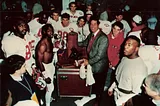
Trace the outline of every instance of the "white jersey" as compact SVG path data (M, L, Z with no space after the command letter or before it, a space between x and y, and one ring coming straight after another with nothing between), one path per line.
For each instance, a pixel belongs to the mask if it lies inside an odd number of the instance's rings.
M57 24L56 28L57 32L62 38L63 40L65 35L66 36L69 32L70 32L74 30L71 24L71 22L68 26L64 27L62 24L62 23L58 24Z
M145 46L140 47L139 52L139 56L142 58L148 69L148 74L154 73L158 73L159 70L160 72L160 46L149 45L145 45Z
M11 34L7 36L5 34L5 36L2 40L2 49L4 53L5 57L8 57L15 54L23 56L26 60L27 71L28 71L31 76L32 71L31 70L31 64L35 62L34 61L32 57L32 52L34 52L34 41L29 34L25 35L25 38L23 39L17 36L15 36L12 32Z
M72 27L74 32L78 33L78 42L80 42L86 39L87 37L90 33L88 24L86 24L82 27L78 27L77 23L72 23L71 26Z
M59 25L57 24L55 29L56 29L57 32L60 37L60 38L63 43L63 45L62 45L64 49L66 49L67 39L68 32L69 34L72 30L73 32L73 29L71 25L71 23L66 27L63 26L61 22Z
M71 10L62 10L61 15L64 13L66 13L70 15L70 22L77 22L77 21L80 16L84 16L84 15L83 11L79 10L76 10L75 14L73 14L69 11Z
M123 20L119 21L123 24L124 36L125 39L129 31L131 31L131 29L127 21L125 20ZM114 20L110 23L112 24L116 22L116 20Z
M38 18L36 18L32 20L28 23L30 30L30 31L35 37L40 38L42 36L41 33L41 29L44 24L40 24L38 21Z
M99 28L107 35L110 33L112 26L110 22L109 21L105 21L99 20L100 22Z
M28 23L30 30L31 35L35 37L36 41L35 39L35 44L34 44L36 48L37 43L38 43L42 36L41 32L42 28L42 26L45 24L41 24L38 22L38 18L36 18L32 20Z
M61 17L59 17L58 21L53 20L51 17L48 17L48 22L47 23L51 24L53 27L55 32L55 27L58 26L56 25L61 23Z

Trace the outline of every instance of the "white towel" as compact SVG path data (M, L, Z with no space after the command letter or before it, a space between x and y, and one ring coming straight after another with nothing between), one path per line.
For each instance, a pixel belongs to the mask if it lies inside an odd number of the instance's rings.
M89 65L87 65L87 75L86 82L86 86L89 85L91 85L95 83L95 82L92 71L92 67Z
M79 65L78 66L78 62L79 61L75 60L75 64L77 68Z
M97 95L93 94L89 97L90 96L84 97L80 100L76 100L75 103L77 106L82 106L91 100L97 97L95 96Z
M59 48L53 48L54 55L53 58L53 62L55 65L58 61L57 50L58 52Z
M79 75L80 73L80 78L85 79L86 77L86 86L94 84L95 82L92 71L92 67L89 65L87 65L87 73L84 65L83 63L80 68Z
M83 63L80 68L79 74L80 76L80 78L85 79L86 77L85 67Z

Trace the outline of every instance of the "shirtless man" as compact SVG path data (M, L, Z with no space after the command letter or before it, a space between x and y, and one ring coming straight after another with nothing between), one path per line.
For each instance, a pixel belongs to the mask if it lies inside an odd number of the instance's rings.
M38 67L44 76L47 84L47 89L45 97L46 106L50 106L51 95L54 89L53 80L54 78L53 77L55 73L55 68L52 61L53 59L53 46L52 39L54 31L54 30L51 24L47 24L42 27L42 37L40 41L38 43L36 47L36 63L37 67Z

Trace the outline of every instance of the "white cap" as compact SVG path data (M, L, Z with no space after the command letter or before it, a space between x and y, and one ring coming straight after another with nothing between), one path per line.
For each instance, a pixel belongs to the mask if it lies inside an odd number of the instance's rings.
M87 11L86 14L89 15L93 15L93 12L91 11Z
M135 23L140 24L142 23L142 19L141 16L137 15L136 15L132 18Z

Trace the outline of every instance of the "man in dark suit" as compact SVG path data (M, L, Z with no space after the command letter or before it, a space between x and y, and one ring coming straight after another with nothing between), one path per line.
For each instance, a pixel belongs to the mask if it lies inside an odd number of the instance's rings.
M85 46L87 47L88 59L83 59L84 63L85 66L89 64L91 65L94 79L95 79L95 84L93 84L92 89L92 93L96 94L96 99L95 106L97 106L101 103L100 102L102 95L105 82L106 75L108 68L108 58L107 53L108 43L108 39L106 35L99 29L99 25L100 23L98 18L94 16L92 16L90 20L89 25L91 32L88 36L83 42L79 42L78 45L81 46Z

